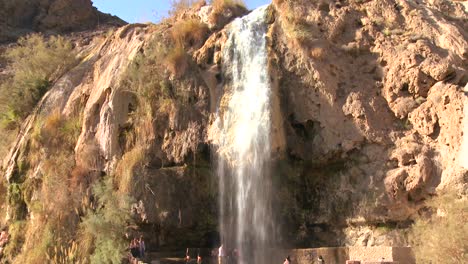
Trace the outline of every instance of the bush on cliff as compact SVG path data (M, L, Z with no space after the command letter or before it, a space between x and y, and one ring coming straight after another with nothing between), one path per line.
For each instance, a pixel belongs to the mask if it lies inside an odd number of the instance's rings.
M208 31L208 26L200 21L196 19L190 19L188 20L180 21L175 24L171 30L171 34L172 38L176 44L181 45L186 48L192 46L199 47L205 41Z
M468 229L468 210L468 201L466 197L461 199L457 196L455 191L451 191L434 198L427 203L429 210L426 215L418 218L412 228L411 240L414 247L416 258L418 263L468 263Z
M180 14L186 10L192 7L196 4L201 2L203 0L172 0L171 3L171 8L169 11L169 15L174 16L176 16Z
M19 39L17 45L6 50L6 57L11 63L14 73L12 77L0 86L0 109L2 110L1 119L4 127L11 128L18 127L22 119L28 115L49 88L51 83L57 79L76 62L76 57L73 51L72 44L67 40L60 36L53 36L47 39L42 34L33 34Z
M87 253L91 253L90 259L91 263L121 263L122 259L125 255L127 244L125 240L125 234L131 222L131 213L130 208L131 202L131 198L114 190L113 182L113 178L107 177L93 187L93 193L95 197L95 210L89 210L87 214L80 225L82 238L81 243L82 248L81 253L86 256Z
M240 7L245 8L245 4L243 0L212 0L211 3L211 4L213 7L215 12L223 12L227 9L229 8L233 8Z

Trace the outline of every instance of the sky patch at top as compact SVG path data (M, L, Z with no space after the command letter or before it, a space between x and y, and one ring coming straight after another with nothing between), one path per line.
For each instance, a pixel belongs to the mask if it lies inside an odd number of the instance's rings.
M93 0L93 5L100 11L104 13L108 13L115 15L129 23L134 23L157 22L162 18L167 16L169 10L171 5L171 0ZM271 3L271 0L245 0L244 2L249 9L254 9L260 6Z

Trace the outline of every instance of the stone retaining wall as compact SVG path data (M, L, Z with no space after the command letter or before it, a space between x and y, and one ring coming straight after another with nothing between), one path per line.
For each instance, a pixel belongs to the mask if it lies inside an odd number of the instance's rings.
M416 264L414 256L410 247L328 247L326 248L294 249L281 249L273 250L269 255L270 258L277 260L276 263L282 263L282 262L286 256L290 256L292 264L320 264L317 257L322 256L326 264ZM210 250L202 249L201 254L207 257L209 254ZM196 252L196 249L191 249L190 252ZM191 254L194 258L197 254Z

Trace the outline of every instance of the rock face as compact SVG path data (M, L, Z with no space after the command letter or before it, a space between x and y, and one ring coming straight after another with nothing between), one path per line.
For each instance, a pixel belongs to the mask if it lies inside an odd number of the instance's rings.
M274 153L273 176L277 181L276 203L278 222L282 224L284 242L303 247L354 245L406 246L405 230L430 196L445 188L466 189L467 180L466 157L461 157L461 141L468 141L464 125L468 99L463 89L467 84L467 15L461 4L449 1L313 1L275 1L270 5L268 43L270 73L275 105L272 124ZM128 171L137 176L135 185L125 190L137 200L134 206L135 218L143 231L155 238L150 244L171 248L189 245L208 246L217 238L217 184L209 147L214 135L208 135L217 109L229 95L230 80L224 76L230 66L221 56L226 39L225 24L243 11L235 9L222 16L219 22L209 20L212 7L201 6L180 16L212 23L202 46L186 44L187 73L179 77L168 71L163 58L152 58L153 74L163 73L164 79L150 84L168 90L169 98L163 97L148 105L151 118L140 124L135 121L135 109L147 95L125 89L125 73L134 59L157 46L152 42L155 38L164 43L170 37L174 21L166 21L158 25L128 25L106 37L98 35L76 46L84 56L81 63L59 79L41 101L35 111L25 122L2 169L7 180L18 171L37 119L48 115L57 108L65 117L80 114L83 126L74 150L76 165L88 169L87 180ZM23 9L24 19L0 16L0 24L8 26L0 35L4 40L18 33L17 28L62 31L90 28L96 25L95 12L89 1L58 0L37 2L19 1L16 6ZM24 173L27 177L40 178L40 164ZM11 9L10 1L0 1L0 13ZM134 153L143 156L144 160L131 163ZM65 18L67 27L55 22Z
M424 200L441 189L449 187L461 190L466 188L466 170L460 166L460 145L463 135L463 110L467 99L462 89L467 83L467 50L466 13L461 5L447 1L443 3L432 1L417 3L410 1L361 1L347 4L342 1L317 1L313 3L302 1L292 4L285 1L274 1L277 18L271 29L272 65L278 75L288 146L286 160L300 162L295 168L301 180L307 184L308 196L299 208L309 205L313 209L303 226L305 235L317 236L330 230L330 219L336 219L336 226L349 225L348 229L339 231L334 242L324 243L374 245L403 243L389 232L384 242L380 239L372 226L389 225L396 229L407 225L406 221L416 215ZM362 225L368 226L365 237L362 232L357 240L355 229L362 229ZM452 10L451 16L445 15L444 8Z
M88 0L48 0L44 1L30 0L20 0L16 1L0 0L0 43L17 39L18 37L31 32L43 32L62 33L74 31L81 31L95 28L100 25L111 24L123 26L125 22L118 18L100 12L92 6L92 1Z

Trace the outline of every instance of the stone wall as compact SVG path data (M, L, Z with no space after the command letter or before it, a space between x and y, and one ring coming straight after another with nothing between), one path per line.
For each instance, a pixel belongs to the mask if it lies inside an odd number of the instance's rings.
M319 264L318 257L322 256L326 264L375 264L373 263L384 264L388 263L397 264L414 264L416 263L411 247L385 247L329 247L302 249L277 249L270 252L269 255L279 263L289 255L293 264ZM196 252L200 252L201 254L208 263L217 263L217 257L209 257L211 252L216 252L216 249L211 250L207 249L201 249L193 248L188 250L192 258L196 256ZM172 254L168 253L158 255L156 256L173 257L179 257L183 255L181 252L173 252Z
M372 263L370 262L384 263L381 261L385 260L385 262L393 263L406 264L415 264L416 262L411 247L389 247L381 246L379 247L351 247L347 248L348 252L348 260L352 260L361 261L361 263Z

